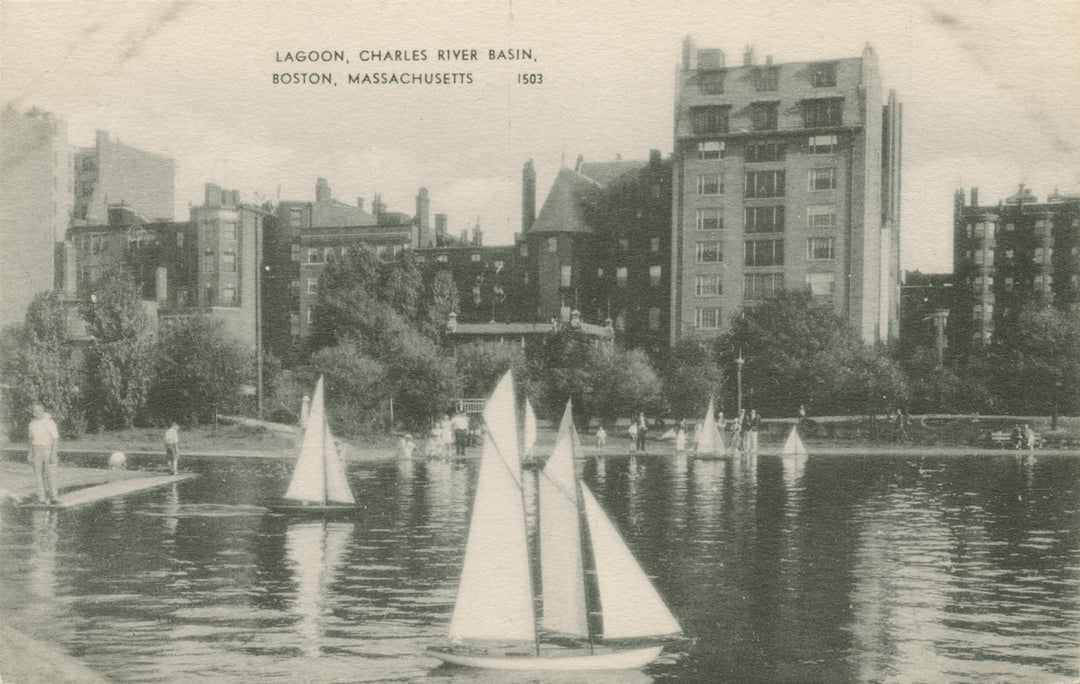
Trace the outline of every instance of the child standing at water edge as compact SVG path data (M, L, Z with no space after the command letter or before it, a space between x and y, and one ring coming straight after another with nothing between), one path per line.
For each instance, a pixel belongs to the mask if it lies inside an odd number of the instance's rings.
M34 418L30 421L28 429L31 446L29 456L38 486L38 495L41 503L56 503L58 497L55 476L55 470L57 463L57 447L59 440L58 430L50 415L44 411L44 406L40 403L34 403L32 409Z
M603 425L600 425L597 430L596 435L596 444L598 448L602 448L606 445L606 441L607 435Z
M638 427L636 421L632 419L628 431L630 439L630 447L629 451L632 453L636 451L638 440Z
M178 434L179 427L177 423L173 422L165 432L164 439L165 455L173 475L178 474L179 439Z

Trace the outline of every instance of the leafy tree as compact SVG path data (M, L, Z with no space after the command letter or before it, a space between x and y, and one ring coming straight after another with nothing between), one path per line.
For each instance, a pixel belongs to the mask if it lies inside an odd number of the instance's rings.
M55 292L43 292L35 296L28 308L23 326L6 332L3 344L3 377L11 384L10 417L15 434L22 434L31 417L31 407L34 402L41 402L53 416L63 434L70 436L78 435L83 430L85 417L81 407L80 386L82 382L80 365L70 345L66 344L67 324L67 313L61 300Z
M495 342L480 341L467 344L456 350L455 354L457 371L464 395L470 397L485 397L491 392L500 378L509 369L513 369L515 380L520 388L528 385L527 362L523 351L519 346Z
M905 390L902 375L883 351L865 346L855 330L831 306L815 303L807 290L784 290L753 306L746 306L733 322L730 333L718 339L716 349L722 368L736 368L736 356L741 353L745 361L743 370L744 406L776 415L794 415L799 405L804 404L815 413L881 411L890 405L904 400Z
M212 420L215 409L225 412L234 409L238 404L241 386L250 376L248 355L240 345L228 337L220 320L202 315L182 319L163 328L156 343L154 382L150 390L148 405L149 412L158 423L165 423L175 420L189 425Z
M346 341L341 344L322 349L315 354L311 362L311 376L305 384L305 392L309 393L319 375L325 376L326 388L325 400L332 427L339 434L354 434L378 421L383 402L386 398L386 369L384 365L364 354L355 342Z
M683 338L667 352L662 364L664 379L664 396L669 413L674 417L699 419L704 413L711 397L722 404L725 376L716 359L716 352L713 346L692 338Z
M1080 312L1043 305L1020 308L1013 317L1003 321L995 331L996 341L990 353L990 359L995 369L996 392L1010 411L1021 413L1036 413L1055 416L1062 412L1072 414L1080 412Z
M655 416L662 411L661 382L643 349L626 350L601 346L592 347L588 356L589 388L584 407L587 416L597 416L604 425L612 426L619 417L631 417L643 410L647 416Z
M87 324L87 330L92 338L87 360L98 420L106 425L127 428L132 426L136 416L147 400L153 364L153 322L143 306L138 287L128 275L121 271L115 271L105 275L94 287L94 292L89 299L81 303L80 312Z

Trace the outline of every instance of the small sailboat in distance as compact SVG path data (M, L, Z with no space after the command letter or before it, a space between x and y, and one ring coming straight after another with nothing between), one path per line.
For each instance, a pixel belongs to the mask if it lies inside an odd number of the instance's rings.
M272 511L285 513L299 513L319 515L350 512L358 509L325 414L324 397L324 380L321 375L314 391L300 453L288 488L284 496L286 502L270 506Z
M554 449L540 474L538 498L539 558L530 558L521 476L516 450L516 425L494 424L485 408L488 425L458 595L450 625L450 647L429 649L434 655L449 664L498 670L545 671L619 670L640 668L660 655L665 639L681 636L681 628L586 485L579 480L574 466L577 441L568 403ZM513 415L513 382L509 372L500 382L488 403L498 415ZM532 569L534 561L540 564L542 620L538 620ZM598 607L603 627L591 625L590 608Z
M702 424L702 428L695 449L694 457L704 459L717 459L726 457L722 434L714 416L714 403L711 397L708 408Z
M797 431L797 426L793 425L785 443L781 451L781 456L789 458L803 458L809 455L807 450Z

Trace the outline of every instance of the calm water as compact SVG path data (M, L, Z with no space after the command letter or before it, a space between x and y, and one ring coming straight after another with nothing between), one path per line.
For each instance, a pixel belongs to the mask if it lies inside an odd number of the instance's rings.
M690 636L697 640L639 673L622 673L605 681L811 681L1071 681L1080 674L1080 459L1043 457L1033 466L1019 466L1010 456L969 458L813 457L798 464L762 455L751 465L644 457L586 464L584 477L606 507ZM256 507L285 491L291 463L186 459L184 465L203 477L165 490L60 513L3 509L0 531L0 607L5 623L59 645L116 682L273 681L483 680L483 673L442 668L422 651L444 638L455 597L477 464L353 465L352 486L367 509L353 521L322 523L262 514Z

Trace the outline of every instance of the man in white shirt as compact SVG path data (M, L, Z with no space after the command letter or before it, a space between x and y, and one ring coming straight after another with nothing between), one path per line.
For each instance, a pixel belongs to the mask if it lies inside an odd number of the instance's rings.
M58 498L55 477L55 470L57 463L57 447L59 440L58 428L50 415L45 412L42 404L35 402L32 408L34 417L29 424L28 428L30 444L30 462L33 468L37 482L39 500L43 503L56 503Z
M467 416L459 410L452 418L451 422L454 432L456 451L456 456L464 456L465 454L469 428L469 421Z
M178 435L179 427L174 421L166 431L164 437L164 442L167 461L173 475L178 473L179 439Z

